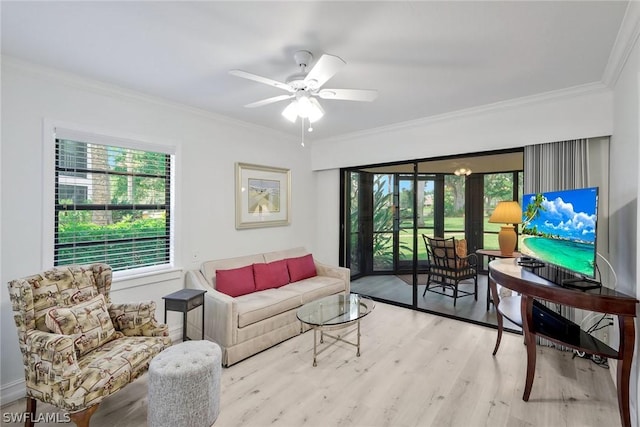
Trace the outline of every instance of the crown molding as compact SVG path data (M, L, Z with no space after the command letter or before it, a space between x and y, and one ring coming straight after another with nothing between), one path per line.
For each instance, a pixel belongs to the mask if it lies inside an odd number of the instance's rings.
M628 5L606 66L602 80L607 86L611 87L615 86L634 47L637 42L640 35L640 1L634 0L630 0Z
M279 138L284 138L293 142L298 142L295 136L263 126L217 114L210 111L128 89L122 87L53 68L44 66L3 54L0 58L2 67L8 66L21 72L28 73L46 80L78 89L92 92L102 95L128 99L148 103L167 108L175 109L188 114L192 114L209 120L216 121L262 133L267 133Z
M391 132L409 128L424 126L436 123L457 120L482 114L503 111L518 107L529 106L556 100L576 97L610 91L611 90L608 86L601 82L595 82L562 89L483 105L427 117L417 119L361 131L351 133L315 141L315 143L335 142L339 142L362 138L376 134Z

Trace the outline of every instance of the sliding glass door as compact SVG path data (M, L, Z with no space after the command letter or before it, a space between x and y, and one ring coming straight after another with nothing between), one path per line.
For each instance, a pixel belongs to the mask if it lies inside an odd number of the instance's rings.
M426 165L415 162L399 166L380 167L365 169L345 169L342 176L344 209L341 254L345 266L351 269L353 291L366 294L384 300L417 307L426 282L427 256L423 236L466 239L468 254L480 248L496 249L499 224L489 224L488 219L498 201L518 199L521 192L522 171L487 173L480 172L465 176L458 176L452 173L431 173L418 169ZM367 277L367 288L357 288L362 277Z

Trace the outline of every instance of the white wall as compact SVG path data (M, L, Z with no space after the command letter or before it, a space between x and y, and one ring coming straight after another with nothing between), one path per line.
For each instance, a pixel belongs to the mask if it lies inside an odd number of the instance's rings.
M612 92L600 84L594 84L550 94L535 96L449 114L352 135L342 138L315 142L312 148L313 170L319 170L372 164L509 148L554 141L610 135L612 130Z
M138 136L145 140L177 145L176 190L176 272L113 284L112 298L115 302L154 299L158 304L158 319L162 321L163 311L162 295L183 287L182 271L198 267L202 260L220 258L299 246L314 250L316 214L313 177L309 150L302 148L294 138L250 125L234 122L195 110L27 64L5 57L2 62L1 224L2 228L0 281L1 339L0 385L3 402L24 396L23 369L6 284L9 280L36 273L49 266L42 265L42 250L53 250L43 245L43 162L52 160L43 158L43 120L48 119L109 132L117 136ZM292 205L290 226L242 230L235 230L234 193L234 163L238 161L292 169ZM180 313L170 313L169 322L172 331L180 331Z
M639 220L638 199L640 189L638 169L640 162L640 44L637 39L614 88L614 130L611 142L610 220L610 240L611 260L618 276L618 289L626 293L636 296L640 295L640 272L637 267L640 260L640 252L637 247L640 237L637 225ZM631 417L636 426L640 424L638 385L640 381L640 371L638 367L638 354L637 349L634 357L630 395L632 399L631 406ZM640 331L636 323L636 350L640 341Z

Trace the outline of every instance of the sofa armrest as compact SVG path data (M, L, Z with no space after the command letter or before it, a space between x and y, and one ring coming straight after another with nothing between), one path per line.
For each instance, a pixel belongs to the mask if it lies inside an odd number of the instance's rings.
M317 261L313 261L315 262L317 274L320 276L325 276L338 278L343 280L345 284L345 293L348 294L350 293L350 270L344 267L334 266L326 264Z
M204 294L205 314L205 337L210 339L217 343L223 347L230 347L236 343L236 333L238 325L238 318L237 305L234 298L218 291L212 288L199 270L192 270L187 272L185 279L186 281L186 288L204 290L208 291Z
M108 309L109 314L116 330L121 332L126 336L168 336L169 334L167 325L158 323L155 318L156 306L155 301L145 301L136 303L113 303L109 304Z
M23 353L24 365L36 375L27 375L27 380L32 379L37 382L39 378L46 377L56 382L72 378L79 374L80 370L77 360L73 337L68 335L57 334L38 330L31 330L26 332L25 337L25 352Z

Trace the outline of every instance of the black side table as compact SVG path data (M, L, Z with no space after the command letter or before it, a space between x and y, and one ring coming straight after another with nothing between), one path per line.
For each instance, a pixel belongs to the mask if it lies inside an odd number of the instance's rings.
M204 306L204 294L207 290L185 289L181 290L177 291L163 297L165 301L164 321L166 324L167 318L167 311L178 311L183 313L183 341L190 340L190 339L187 335L187 313L191 310L200 306L202 306L202 339L204 339L204 321L205 317Z

